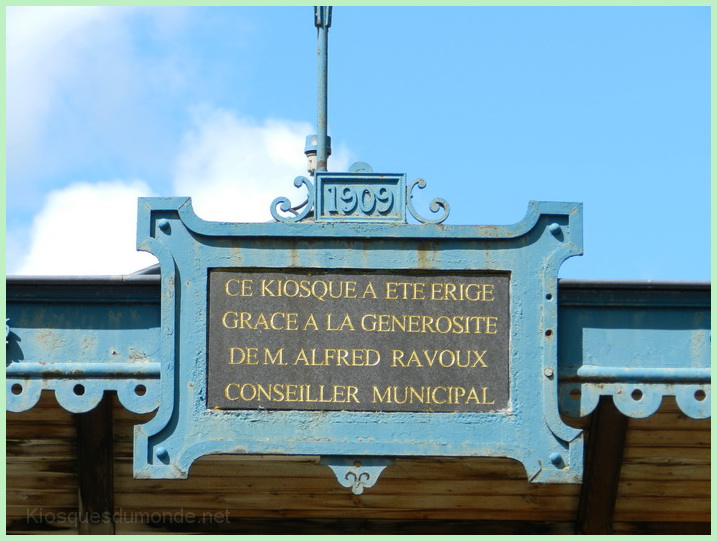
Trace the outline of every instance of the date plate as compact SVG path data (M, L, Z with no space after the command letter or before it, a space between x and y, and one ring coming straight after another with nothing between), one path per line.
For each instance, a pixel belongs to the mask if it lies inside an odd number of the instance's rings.
M406 222L406 176L402 174L386 174L364 173L360 174L323 172L319 171L316 175L316 213L315 220L319 222L342 221L366 221L386 223L394 222L401 223Z

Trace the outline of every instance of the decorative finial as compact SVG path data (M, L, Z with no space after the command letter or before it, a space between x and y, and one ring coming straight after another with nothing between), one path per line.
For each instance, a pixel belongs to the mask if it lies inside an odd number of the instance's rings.
M317 130L317 142L316 171L326 171L329 152L327 131L328 119L328 30L331 24L332 6L319 6L314 9L318 38L318 107Z
M288 197L279 197L274 200L270 209L272 215L278 222L298 222L312 215L315 222L349 222L406 223L407 211L418 221L425 224L441 224L448 216L450 208L446 201L436 198L430 204L430 209L437 217L426 218L417 212L412 201L412 190L417 185L421 190L427 185L424 179L416 179L407 188L405 174L386 174L374 173L370 165L364 162L357 162L350 167L348 173L336 173L327 171L327 160L331 152L331 142L327 132L328 30L331 25L332 6L316 6L314 10L314 20L318 36L318 107L317 134L306 137L305 153L308 159L308 170L314 182L303 176L295 177L294 186L298 188L305 187L307 191L306 201L293 207Z

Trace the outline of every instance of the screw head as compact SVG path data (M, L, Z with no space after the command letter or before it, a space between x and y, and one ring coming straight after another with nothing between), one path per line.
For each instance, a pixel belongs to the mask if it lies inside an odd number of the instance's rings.
M158 446L155 450L155 456L159 459L163 461L168 459L169 458L169 454L167 449L166 448L162 446Z
M158 219L157 225L160 229L166 233L170 232L170 223L167 219L163 218L159 220Z

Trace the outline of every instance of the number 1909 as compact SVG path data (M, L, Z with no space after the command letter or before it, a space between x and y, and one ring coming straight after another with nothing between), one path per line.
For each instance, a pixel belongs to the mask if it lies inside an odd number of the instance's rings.
M358 213L365 215L372 215L376 213L384 215L390 212L394 204L394 193L386 187L361 186L357 187L347 186L325 186L324 204L325 212L332 214L339 214L350 215Z

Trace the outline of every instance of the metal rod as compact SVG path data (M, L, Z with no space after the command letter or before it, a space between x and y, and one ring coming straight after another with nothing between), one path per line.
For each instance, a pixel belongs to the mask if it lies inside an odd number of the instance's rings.
M120 378L124 379L133 378L159 378L161 370L161 364L157 362L132 363L111 362L91 363L64 363L60 362L52 363L19 362L10 364L6 368L6 378Z
M711 382L711 368L665 368L643 367L634 368L630 367L605 367L584 365L577 368L577 373L565 371L559 374L559 378L563 381L591 383L597 382L632 383L642 383L649 382L673 384L678 383L696 383L705 384Z
M327 135L328 113L328 30L331 24L331 17L332 7L328 6L315 7L315 24L318 30L318 108L317 131L317 156L316 171L327 171L328 148Z

